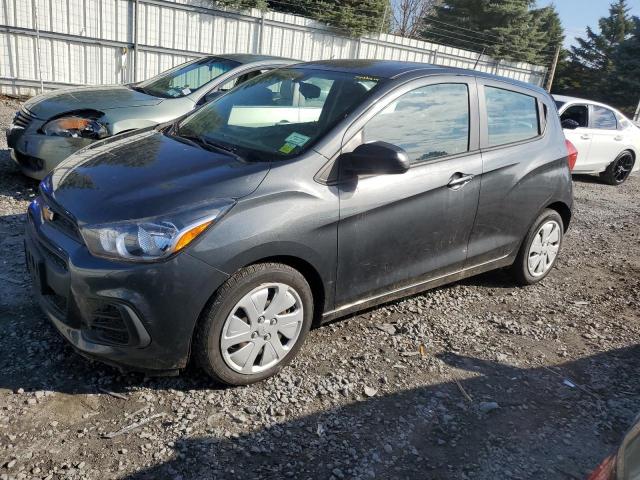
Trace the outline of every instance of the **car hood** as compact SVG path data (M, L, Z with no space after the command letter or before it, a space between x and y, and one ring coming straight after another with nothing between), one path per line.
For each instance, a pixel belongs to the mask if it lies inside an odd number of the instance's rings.
M159 104L165 99L156 97L121 86L100 86L78 87L54 91L36 96L25 103L24 107L37 117L44 120L63 113L76 110L96 110L103 111L116 108L151 106Z
M141 133L118 135L93 147L81 150L64 161L43 181L42 187L48 196L75 217L79 225L95 224L156 216L192 205L201 205L220 199L236 199L249 195L257 188L269 170L269 163L245 162L229 154L214 152L184 143L153 129Z

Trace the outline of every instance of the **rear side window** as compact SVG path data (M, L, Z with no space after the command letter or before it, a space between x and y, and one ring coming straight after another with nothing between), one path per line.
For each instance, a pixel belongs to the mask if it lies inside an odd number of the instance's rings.
M613 130L617 129L617 121L614 113L610 110L606 108L598 106L593 106L592 124L592 128L601 129L606 129Z
M487 112L488 130L488 146L497 146L530 139L539 135L539 125L537 103L536 98L525 94L499 88L484 86Z
M371 119L363 129L364 142L384 141L403 148L407 153L412 163L416 163L446 156L467 152L469 148L469 92L466 84L439 84L422 87L404 94Z

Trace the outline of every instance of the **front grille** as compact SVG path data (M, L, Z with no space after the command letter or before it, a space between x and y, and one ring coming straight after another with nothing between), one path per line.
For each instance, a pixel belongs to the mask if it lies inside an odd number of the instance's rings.
M129 344L130 340L129 330L121 309L116 305L99 302L96 302L87 323L88 333L92 340L101 343L124 345Z
M20 111L17 112L14 118L13 123L15 125L26 129L35 117L30 111L23 107Z

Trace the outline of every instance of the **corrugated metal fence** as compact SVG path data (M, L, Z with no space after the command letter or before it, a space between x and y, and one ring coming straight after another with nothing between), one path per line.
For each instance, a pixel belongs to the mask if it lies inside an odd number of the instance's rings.
M524 63L500 62L474 52L386 34L356 38L341 36L327 26L303 17L286 14L253 10L241 13L210 8L206 0L0 0L0 93L32 95L42 87L48 89L81 84L111 84L142 80L201 54L240 53L259 53L308 60L335 58L392 59L423 62L481 70L540 85L544 82L547 68Z

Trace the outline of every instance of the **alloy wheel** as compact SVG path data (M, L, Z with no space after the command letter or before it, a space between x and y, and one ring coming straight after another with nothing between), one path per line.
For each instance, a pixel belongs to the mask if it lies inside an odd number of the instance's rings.
M631 172L633 168L634 164L634 160L631 154L627 154L620 157L617 161L614 167L614 177L616 182L620 183L624 182Z
M531 276L536 277L540 277L546 274L553 265L559 251L561 238L561 226L554 220L550 220L541 225L536 233L529 249L528 258L528 269Z
M290 286L283 283L268 283L259 286L242 297L232 309L223 326L220 345L224 361L234 371L244 374L255 374L271 368L281 362L297 341L303 325L304 314L302 301L299 294Z

